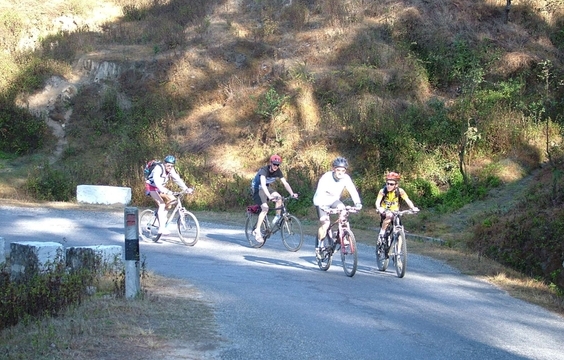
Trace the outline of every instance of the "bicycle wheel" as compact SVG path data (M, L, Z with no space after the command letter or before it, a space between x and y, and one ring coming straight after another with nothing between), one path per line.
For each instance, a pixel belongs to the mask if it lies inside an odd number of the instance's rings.
M389 259L386 255L385 244L378 244L378 241L376 247L375 253L376 251L376 261L378 270L382 271L386 271L388 267L389 261Z
M180 212L179 217L177 221L178 232L180 240L187 246L193 246L197 243L199 235L200 229L199 223L195 215L189 211L183 208Z
M357 270L358 258L355 236L349 229L345 233L341 242L341 260L343 269L346 275L350 277L354 276Z
M263 242L257 242L253 233L257 227L258 215L259 214L251 213L247 217L245 227L245 231L246 237L249 242L251 247L256 248L260 248L266 243L266 238L264 238L264 234L266 234L266 225L264 220L259 230L263 235ZM266 221L266 216L265 219Z
M322 246L324 249L322 253L322 257L321 259L317 259L317 263L319 268L324 271L326 271L330 268L332 261L333 254L332 241L327 237L325 237L322 243Z
M281 221L281 233L282 241L285 247L290 251L296 252L300 249L303 243L303 233L301 223L299 219L292 215L288 215Z
M399 278L403 278L405 274L407 263L407 248L406 243L405 234L403 230L398 232L394 242L394 258L396 273Z
M158 234L158 229L160 224L157 216L156 215L154 210L147 209L142 211L139 217L139 234L143 237L147 239L154 241L152 242L157 242L160 238L162 234Z

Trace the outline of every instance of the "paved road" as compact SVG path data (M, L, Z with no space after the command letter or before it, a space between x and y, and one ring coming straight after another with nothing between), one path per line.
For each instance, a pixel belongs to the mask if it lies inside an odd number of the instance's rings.
M392 268L385 273L376 271L372 247L359 245L359 270L353 278L345 277L338 258L327 272L320 271L314 262L312 238L308 237L302 250L296 253L287 252L277 235L261 249L252 249L248 247L242 228L203 223L201 239L195 247L184 247L172 236L161 243L141 242L141 252L146 258L148 268L162 275L186 279L199 288L203 297L211 302L215 308L219 331L225 341L212 357L219 359L485 359L564 359L564 319L540 308L515 299L490 284L461 275L451 268L428 258L410 255L406 278L398 279ZM0 206L0 234L7 242L19 240L56 241L66 245L123 244L123 212L103 213L47 209L24 209Z

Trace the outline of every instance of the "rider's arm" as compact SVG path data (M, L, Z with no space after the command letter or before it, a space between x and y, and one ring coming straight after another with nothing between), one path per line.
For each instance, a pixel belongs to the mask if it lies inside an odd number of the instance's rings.
M376 209L378 213L383 214L381 213L385 212L385 208L381 206L382 204L384 194L382 190L380 190L377 197L375 204Z
M412 210L418 210L418 209L409 198L407 194L404 190L400 188L400 195L402 198L410 208Z
M351 196L352 199L355 205L355 206L360 207L362 206L361 200L358 192L351 178L347 174L347 178L348 177L346 186L347 190Z
M180 176L176 171L176 169L172 168L169 174L172 180L184 191L186 191L188 188L185 183L181 178Z
M283 177L279 179L283 184L285 188L292 197L295 197L295 194L292 189L290 185L284 177Z
M271 195L268 187L266 184L266 178L264 175L260 175L260 185L268 199L270 200L271 199Z

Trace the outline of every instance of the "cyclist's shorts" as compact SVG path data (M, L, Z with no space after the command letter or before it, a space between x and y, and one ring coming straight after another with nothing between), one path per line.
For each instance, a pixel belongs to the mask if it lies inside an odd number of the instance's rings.
M150 191L154 191L158 192L158 188L147 183L145 183L145 191L146 195L150 195Z

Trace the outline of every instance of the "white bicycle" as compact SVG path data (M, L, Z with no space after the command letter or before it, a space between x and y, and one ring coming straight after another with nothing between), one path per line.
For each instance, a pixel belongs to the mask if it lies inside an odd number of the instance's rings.
M179 193L174 193L176 205L167 217L165 227L176 221L179 239L187 246L194 246L198 240L200 229L199 223L195 215L186 209L182 204L182 199L188 193L184 192ZM162 235L157 232L160 226L160 221L158 217L158 210L147 209L142 211L139 217L139 232L142 236L155 242L158 242Z

